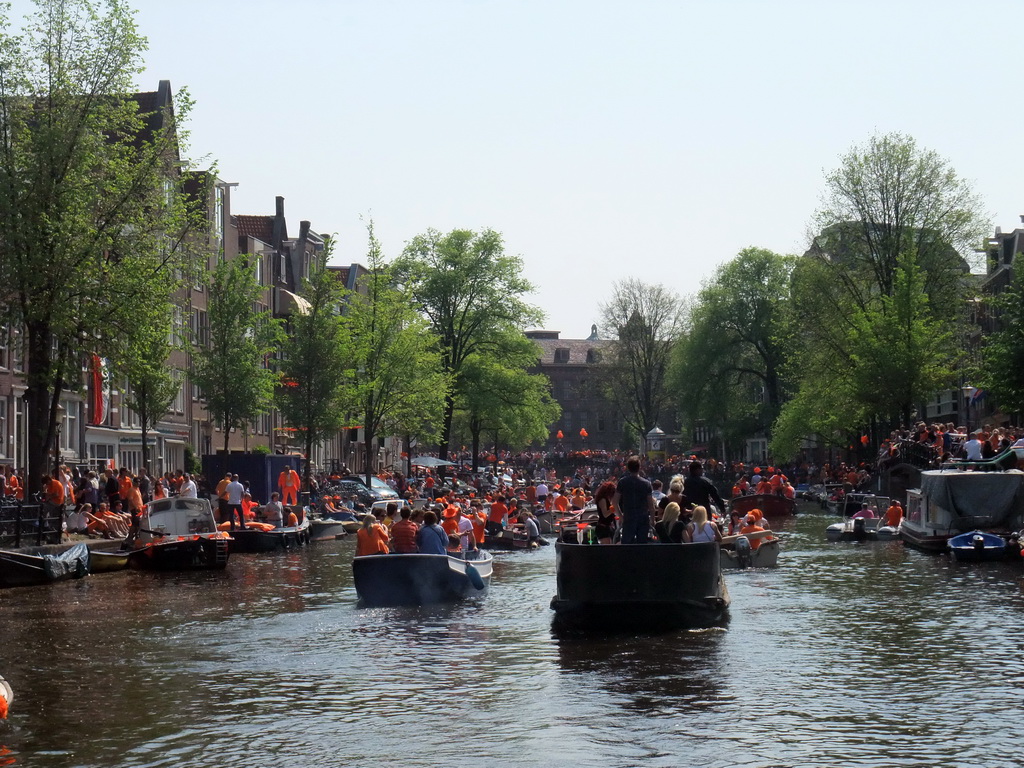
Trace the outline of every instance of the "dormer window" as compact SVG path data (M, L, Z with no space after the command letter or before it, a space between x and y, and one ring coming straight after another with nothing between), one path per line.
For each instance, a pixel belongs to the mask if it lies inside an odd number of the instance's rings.
M555 348L554 362L557 364L565 364L569 362L570 352L569 348Z

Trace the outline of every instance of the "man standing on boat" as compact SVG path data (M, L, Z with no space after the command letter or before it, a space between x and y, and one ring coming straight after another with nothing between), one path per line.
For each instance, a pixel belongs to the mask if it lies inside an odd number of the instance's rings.
M653 497L653 489L650 481L640 476L640 458L634 455L628 458L626 464L627 473L618 482L612 505L622 514L622 544L648 543L651 528L655 525L656 504Z

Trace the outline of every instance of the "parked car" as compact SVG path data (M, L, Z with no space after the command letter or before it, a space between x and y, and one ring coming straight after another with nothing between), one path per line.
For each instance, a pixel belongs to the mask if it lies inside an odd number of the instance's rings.
M349 500L354 496L357 502L368 508L375 502L384 500L380 493L369 488L361 482L348 479L332 480L325 486L325 495L337 495Z
M399 499L399 495L396 491L378 477L371 476L371 484L368 489L379 495L376 500L384 499L383 500ZM366 488L364 476L349 475L341 479L344 481L356 482Z

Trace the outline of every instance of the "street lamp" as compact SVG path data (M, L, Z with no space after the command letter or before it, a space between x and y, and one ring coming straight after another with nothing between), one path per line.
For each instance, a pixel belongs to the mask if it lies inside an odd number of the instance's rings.
M971 433L971 411L973 398L978 390L975 386L966 385L961 388L965 401L965 409L966 431L969 436Z

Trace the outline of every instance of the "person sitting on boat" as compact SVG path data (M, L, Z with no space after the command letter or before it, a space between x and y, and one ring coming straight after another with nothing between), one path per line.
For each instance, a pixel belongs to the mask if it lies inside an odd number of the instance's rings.
M655 530L660 543L682 543L684 539L684 535L686 528L686 524L679 519L680 515L680 506L675 502L669 502L665 507L662 518L655 526Z
M398 504L395 502L388 502L385 508L385 511L381 522L385 527L386 529L390 530L396 519L398 512Z
M499 494L494 501L492 501L487 521L485 527L486 533L490 535L500 535L504 527L505 520L508 513L508 509L504 503L505 497Z
M580 511L584 509L587 503L586 494L582 487L576 487L573 491L570 504L572 511Z
M416 536L417 547L420 554L436 554L443 555L447 554L448 542L448 535L438 523L438 519L435 512L429 510L424 513L422 526Z
M781 495L790 500L795 500L796 494L795 489L789 481L786 481L783 485Z
M276 528L282 527L284 521L283 506L281 502L279 493L275 491L271 495L271 501L262 508L262 514L265 522L272 525Z
M745 519L745 523L738 533L747 537L749 534L762 532L766 530L759 525L756 517L752 514L748 514ZM761 537L753 537L749 539L752 550L757 550L760 546L762 542Z
M876 518L875 511L869 507L868 503L863 503L860 510L851 516L854 519L872 519Z
M391 551L398 554L418 553L417 536L419 530L418 526L411 520L412 509L408 506L403 506L400 511L400 518L390 528L391 544Z
M732 497L735 498L740 497L746 494L750 486L749 482L744 474L740 476L740 477L734 485L732 489Z
M389 554L388 539L388 534L384 527L379 523L374 515L368 513L363 517L361 526L357 533L356 556L383 554Z
M883 522L884 526L898 527L902 521L903 515L903 510L901 504L898 500L893 500L884 517Z
M464 516L461 507L457 504L452 504L445 510L443 527L448 534L458 536L462 551L468 552L476 550L476 541L472 522Z
M708 512L705 507L698 505L693 509L693 522L688 525L685 532L684 540L691 543L714 542L722 542L722 534L716 523L708 519Z
M730 518L727 531L729 536L739 534L740 530L745 524L743 513L737 510L733 510L730 514Z
M524 526L527 538L530 545L535 546L541 542L541 535L535 517L531 511L523 511L520 515L519 520Z
M616 517L613 502L616 485L611 481L607 481L597 488L594 499L598 515L595 528L595 534L600 544L611 544L616 524Z

